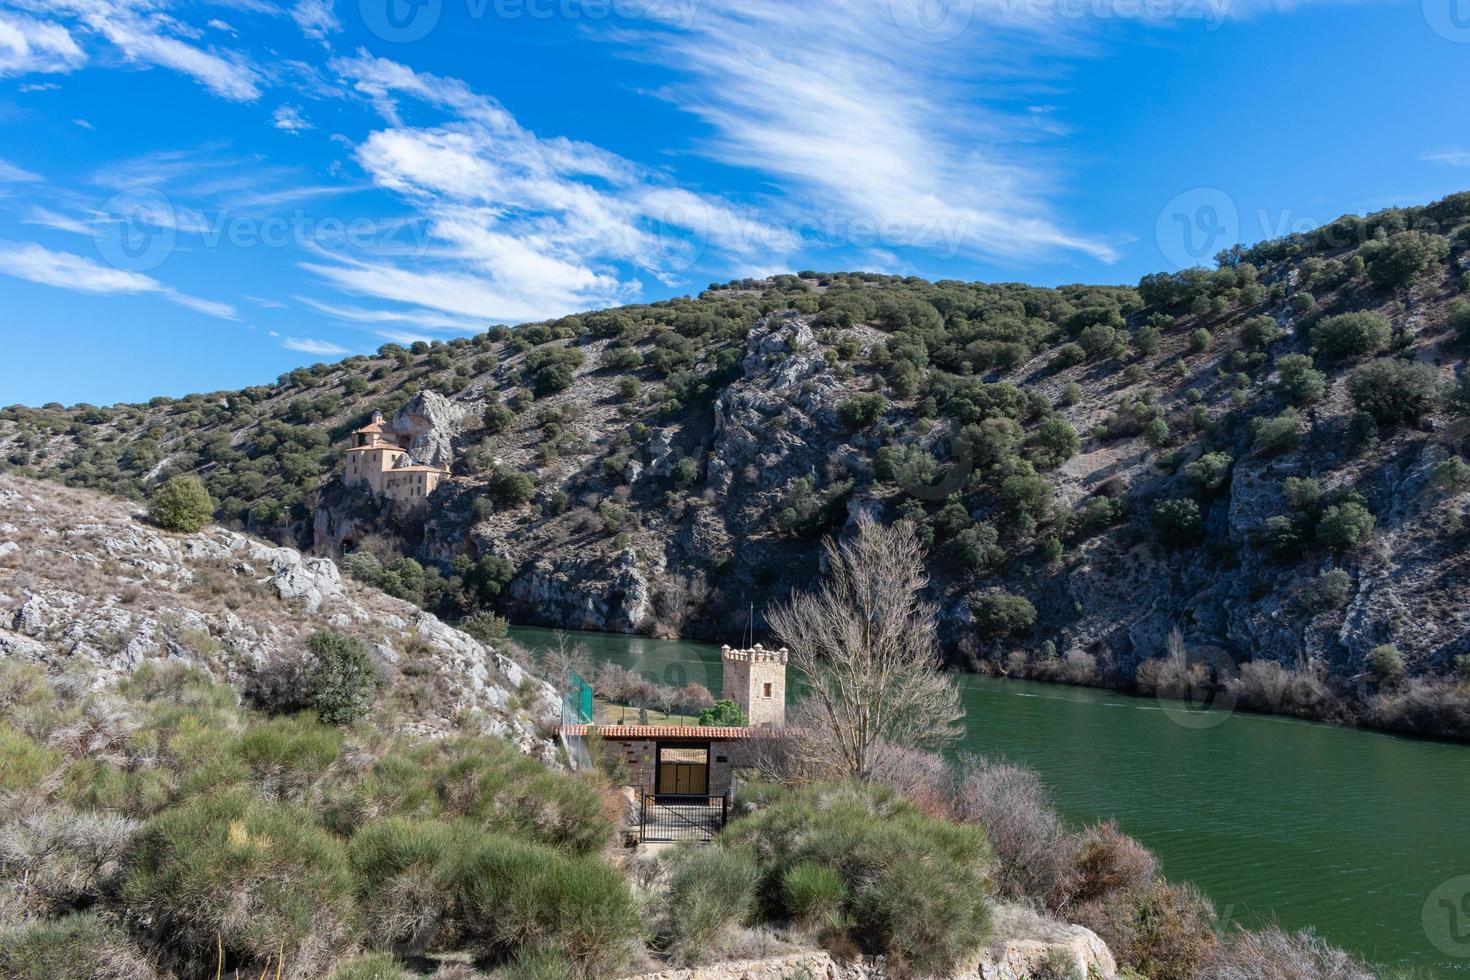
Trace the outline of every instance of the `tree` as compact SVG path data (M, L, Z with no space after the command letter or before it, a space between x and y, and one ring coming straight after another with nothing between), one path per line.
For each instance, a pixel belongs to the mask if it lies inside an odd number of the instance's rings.
M1198 506L1194 500L1187 498L1158 500L1154 505L1151 514L1151 521L1162 542L1167 545L1176 547L1192 544L1199 540L1203 531L1203 520Z
M745 727L749 721L735 700L721 699L698 712L698 724L702 726L727 727Z
M840 545L830 538L823 542L828 575L816 591L799 594L769 611L767 619L773 631L790 650L790 660L808 692L799 707L812 749L833 775L867 778L875 751L885 745L907 748L938 748L958 737L957 722L963 714L956 685L942 672L936 637L936 609L919 597L927 584L921 547L910 521L883 526L862 518L853 537Z
M1250 318L1243 324L1241 333L1243 342L1248 346L1255 349L1264 349L1284 337L1286 333L1273 317L1263 315Z
M1187 479L1194 484L1200 493L1206 496L1213 496L1219 493L1229 478L1233 461L1229 454L1221 452L1203 454L1199 459L1185 466L1183 472Z
M1037 612L1033 604L1024 597L1003 590L984 594L972 603L972 613L978 632L986 639L1003 639L1017 634L1031 628L1035 621Z
M1379 312L1353 312L1324 318L1313 327L1311 336L1314 345L1325 357L1336 360L1376 353L1387 348L1391 338L1391 327L1387 318Z
M1303 406L1319 401L1325 392L1326 378L1324 373L1315 369L1311 358L1302 354L1287 354L1277 360L1278 375L1277 392L1292 405Z
M1385 359L1374 361L1356 369L1348 380L1348 389L1358 409L1367 412L1381 425L1420 418L1438 406L1441 396L1440 373L1432 366L1421 362Z
M855 430L865 428L877 421L888 409L888 402L881 394L861 394L855 396L840 406L837 412L844 425Z
M1375 516L1360 503L1351 500L1325 508L1317 527L1316 534L1319 541L1325 546L1334 550L1350 550L1362 544L1372 532L1376 524Z
M199 530L208 523L214 512L214 502L198 477L191 475L179 475L171 478L156 492L150 502L148 513L149 521L166 530L191 533Z
M328 724L347 725L364 716L371 708L373 694L377 684L377 674L370 656L357 638L328 629L310 634L307 645L314 661L309 672L310 685L314 692L314 705L319 718Z
M1443 236L1415 231L1405 231L1393 235L1385 241L1373 241L1364 245L1361 250L1369 280L1381 288L1396 288L1410 284L1433 263L1442 260L1449 251L1449 243Z
M1368 670L1379 680L1384 681L1393 679L1403 675L1405 668L1404 657L1393 643L1377 645L1370 650L1367 659Z

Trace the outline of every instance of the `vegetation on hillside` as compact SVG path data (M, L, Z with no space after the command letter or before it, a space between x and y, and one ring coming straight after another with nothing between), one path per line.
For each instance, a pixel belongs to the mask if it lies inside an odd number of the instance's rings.
M1470 413L1470 393L1454 380L1470 331L1470 193L1423 206L1341 218L1319 229L1221 253L1216 268L1147 275L1136 287L990 285L863 274L809 272L712 286L698 296L576 315L444 342L384 346L375 354L294 370L272 384L135 405L12 407L0 412L5 467L141 499L175 474L198 473L224 522L309 544L312 509L326 496L380 531L357 545L349 572L451 617L501 608L524 550L433 559L418 549L426 524L402 521L332 483L348 433L376 409L391 413L420 391L488 394L454 464L461 483L431 498L428 525L462 528L511 523L537 553L563 545L580 556L657 548L710 502L703 484L712 401L738 377L747 337L761 315L788 310L811 316L822 357L848 394L837 415L846 444L788 483L779 500L740 513L742 537L788 548L789 559L737 568L740 556L715 553L659 586L660 623L725 622L749 601L779 597L812 541L845 521L853 500L876 501L883 521L909 520L927 549L932 594L947 612L943 639L951 659L999 672L1081 683L1133 684L1136 662L1115 659L1097 638L1073 648L1068 633L1080 612L1046 589L1106 544L1124 570L1140 556L1174 569L1208 567L1226 576L1259 551L1274 567L1238 588L1240 607L1255 604L1288 635L1335 635L1344 599L1390 515L1369 484L1446 432L1414 531L1439 550L1464 547L1466 464L1455 436ZM1249 660L1236 677L1206 677L1214 688L1239 683L1244 705L1449 735L1470 731L1470 693L1454 678L1455 646L1379 636L1304 663L1290 650L1259 651L1326 695L1310 703L1272 703ZM1254 487L1280 487L1283 508L1255 519L1243 543L1228 514L1238 473ZM660 430L678 434L668 476L636 482L629 475ZM1367 649L1386 640L1398 641L1407 669L1390 679L1366 671ZM1129 454L1142 453L1134 478L1080 482L1073 467L1081 454L1092 473ZM1288 477L1317 481L1321 499L1301 506L1286 499Z

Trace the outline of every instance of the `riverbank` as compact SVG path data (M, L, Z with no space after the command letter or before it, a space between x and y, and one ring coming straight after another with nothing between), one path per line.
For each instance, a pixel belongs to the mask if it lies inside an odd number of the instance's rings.
M1191 709L1182 704L1095 689L965 675L961 679L967 731L954 750L1004 758L1040 772L1060 812L1076 825L1111 818L1158 854L1170 879L1192 882L1212 898L1222 919L1252 925L1276 920L1289 930L1312 926L1330 941L1373 961L1433 968L1447 976L1466 975L1470 961L1440 948L1453 938L1426 933L1425 907L1437 890L1470 871L1463 860L1470 835L1470 747L1267 715ZM612 634L576 633L595 661L612 661L670 685L698 681L718 695L721 683L717 646ZM531 649L549 642L552 630L516 627L511 636Z

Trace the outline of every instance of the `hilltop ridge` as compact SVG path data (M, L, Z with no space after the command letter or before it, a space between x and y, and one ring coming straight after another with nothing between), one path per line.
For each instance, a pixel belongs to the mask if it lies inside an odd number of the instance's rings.
M1251 708L1454 735L1470 727L1470 633L1458 594L1467 582L1464 341L1470 334L1470 193L1418 208L1394 209L1220 255L1218 267L1146 276L1137 287L991 284L817 272L713 286L697 297L600 311L299 369L269 385L134 406L11 408L0 414L0 455L12 471L138 498L174 472L199 472L228 523L341 560L348 573L452 618L488 608L542 624L715 639L816 572L816 540L863 516L916 521L930 544L931 587L951 659L986 671L1178 693L1209 686ZM413 513L340 481L348 435L378 409L451 457L452 476Z

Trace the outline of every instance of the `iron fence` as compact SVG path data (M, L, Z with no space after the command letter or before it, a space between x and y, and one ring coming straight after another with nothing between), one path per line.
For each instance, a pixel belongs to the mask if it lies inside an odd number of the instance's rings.
M641 801L640 840L644 842L710 841L723 829L728 817L729 800L727 796L648 795L643 796Z

